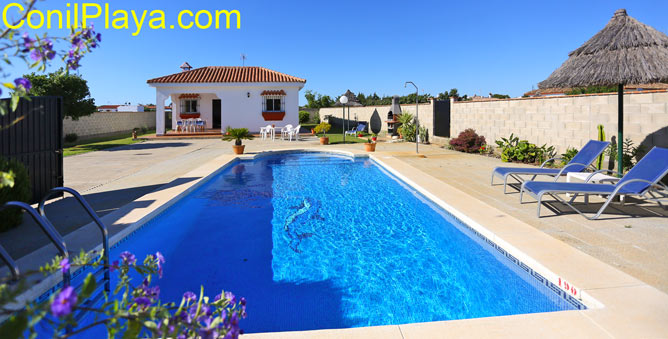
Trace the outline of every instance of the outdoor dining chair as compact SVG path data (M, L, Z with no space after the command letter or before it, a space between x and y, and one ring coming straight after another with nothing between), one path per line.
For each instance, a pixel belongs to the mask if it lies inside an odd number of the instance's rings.
M262 127L260 128L260 132L262 140L263 140L267 139L268 135L273 138L273 129L272 125L268 125L264 127Z
M281 140L288 137L289 131L291 131L293 127L293 125L289 124L281 128Z
M299 125L289 131L288 132L289 140L292 141L293 137L294 137L297 142L299 139L299 133L301 126L302 125Z

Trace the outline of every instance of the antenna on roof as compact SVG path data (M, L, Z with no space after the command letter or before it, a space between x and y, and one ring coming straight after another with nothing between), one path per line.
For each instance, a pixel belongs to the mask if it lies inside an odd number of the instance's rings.
M242 53L241 56L242 63L242 67L245 67L245 61L247 58L246 54Z

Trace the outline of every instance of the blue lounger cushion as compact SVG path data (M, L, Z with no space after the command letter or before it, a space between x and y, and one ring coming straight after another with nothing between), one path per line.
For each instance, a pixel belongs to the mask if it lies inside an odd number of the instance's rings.
M564 192L569 193L578 193L580 192L590 194L609 194L613 192L615 188L615 185L607 184L577 183L553 182L529 181L524 183L524 189L538 195L549 192L554 193Z
M503 177L509 174L520 174L520 175L524 174L529 175L535 174L540 175L557 175L560 171L560 169L546 168L529 168L507 167L498 167L494 169L494 173L498 175Z

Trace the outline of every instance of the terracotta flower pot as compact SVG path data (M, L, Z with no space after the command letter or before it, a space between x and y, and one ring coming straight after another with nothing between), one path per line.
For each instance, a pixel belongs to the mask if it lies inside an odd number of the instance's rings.
M238 145L233 145L233 150L235 154L239 155L244 153L245 145L241 145L237 146Z
M376 147L376 143L364 143L366 153L367 152L374 152Z
M311 129L312 136L313 135L315 135L314 129Z
M329 137L320 137L319 140L320 140L320 144L323 145L328 145L329 143Z

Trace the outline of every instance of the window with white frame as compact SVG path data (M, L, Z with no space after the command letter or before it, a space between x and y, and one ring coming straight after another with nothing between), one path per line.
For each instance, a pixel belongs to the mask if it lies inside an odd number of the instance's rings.
M198 100L196 99L181 99L181 113L199 113L198 108Z
M263 95L263 112L284 112L284 101L285 95Z

